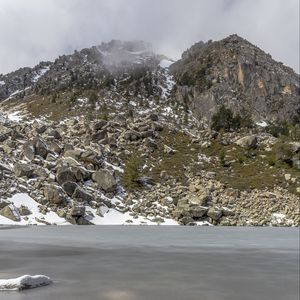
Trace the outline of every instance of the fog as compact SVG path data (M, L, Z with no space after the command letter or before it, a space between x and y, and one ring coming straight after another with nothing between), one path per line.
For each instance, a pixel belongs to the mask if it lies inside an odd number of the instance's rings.
M58 55L72 53L73 51L99 44L103 41L109 41L113 39L130 40L143 40L152 43L155 50L174 59L178 59L183 51L196 42L202 40L206 41L210 39L216 40L221 39L233 33L239 34L272 55L274 59L281 61L295 70L299 73L299 0L160 0L0 0L0 73L6 73L24 66L33 66L41 60L54 60Z

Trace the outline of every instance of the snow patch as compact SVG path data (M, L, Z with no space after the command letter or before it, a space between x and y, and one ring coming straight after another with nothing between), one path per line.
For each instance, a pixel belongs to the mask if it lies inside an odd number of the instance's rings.
M31 214L27 216L20 216L20 221L13 221L0 215L0 224L3 225L41 225L48 224L65 225L69 224L65 219L58 216L55 212L51 211L47 212L45 215L40 212L39 209L40 204L33 199L27 194L23 193L18 193L20 194L15 194L12 198L8 199L14 207L19 208L23 205L27 207L31 212Z
M272 225L277 225L286 224L291 226L295 224L294 223L293 220L289 219L287 219L285 214L281 213L273 213L272 216L272 222L271 220Z
M45 67L39 70L35 76L32 81L35 82L36 82L44 75L49 71L50 67L48 66L46 67Z
M17 111L7 114L7 118L12 121L16 122L20 122L23 118L20 114L20 112L18 111Z
M5 85L5 82L4 81L0 81L0 86L3 85Z
M79 107L85 107L83 106L87 105L88 101L88 98L77 98L76 101L77 102Z
M96 209L87 206L85 211L93 213L94 216L87 220L96 225L158 225L158 223L146 218L142 216L135 217L131 216L129 212L123 213L118 211L114 209L110 209L106 211L104 211L103 217L100 216L96 214ZM164 219L164 222L160 223L160 225L178 225L178 222L175 221L171 219Z
M174 62L174 61L166 59L162 59L159 64L160 67L163 68L169 68Z
M261 122L257 122L256 125L264 128L268 126L268 124L264 121L259 121Z
M111 167L112 169L121 173L124 173L124 169L118 166L116 166L107 162L108 161L105 161L105 165Z
M26 275L13 279L6 279L0 280L0 291L11 290L15 290L19 291L27 289L38 288L36 287L46 286L52 283L52 281L49 276L41 275L36 275L32 276L28 275Z

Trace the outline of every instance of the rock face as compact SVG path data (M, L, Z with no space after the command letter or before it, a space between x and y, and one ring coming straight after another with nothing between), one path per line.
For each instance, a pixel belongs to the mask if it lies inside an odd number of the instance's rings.
M220 41L203 43L199 42L183 53L182 58L171 66L171 70L177 81L177 89L176 96L178 101L185 102L197 118L205 118L209 121L220 105L224 104L234 112L241 115L250 114L253 120L269 119L267 120L278 119L290 121L299 120L300 109L299 96L299 76L291 69L273 60L271 56L237 35L232 35Z

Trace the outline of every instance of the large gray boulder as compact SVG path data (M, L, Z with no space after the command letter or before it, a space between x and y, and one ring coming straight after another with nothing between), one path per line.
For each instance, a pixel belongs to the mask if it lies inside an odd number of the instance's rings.
M75 190L78 186L78 184L76 182L68 181L62 184L62 186L63 190L70 196L72 196Z
M246 136L236 141L236 144L241 147L247 149L255 149L257 146L257 136L255 135L248 135L250 136Z
M65 204L67 201L66 195L65 194L61 187L51 184L50 185L46 185L44 191L44 195L48 201L54 204L61 205Z
M85 206L80 205L76 205L74 206L73 206L70 212L70 215L73 217L83 217L85 214Z
M22 219L21 218L17 208L11 204L7 206L0 210L0 215L1 215L13 221L18 222Z
M125 132L124 136L125 140L131 141L135 141L140 139L141 137L140 133L136 131L132 130L129 130Z
M34 146L30 143L28 143L23 146L23 153L24 157L30 161L32 161L34 159L35 155L35 151Z
M92 174L92 178L103 190L107 192L111 192L115 190L117 186L117 182L115 176L109 171L105 169L102 169Z
M32 213L29 208L23 205L21 205L21 206L18 210L21 216L27 216L32 214Z
M76 182L77 180L76 173L72 168L66 167L62 167L64 168L60 168L57 170L56 177L57 182L61 185L66 182L70 181L72 182Z
M219 220L222 216L222 210L214 207L213 207L209 209L207 213L207 216L211 218L211 219L215 221Z
M208 208L207 207L199 206L194 206L196 207L191 207L191 216L194 218L200 218L204 216L205 216L208 211Z
M40 138L39 139L38 137L33 140L33 143L35 150L36 155L38 155L45 159L46 158L48 153L49 153L49 149L45 142Z
M0 209L2 209L10 204L10 202L6 200L0 200Z
M20 163L16 163L14 166L14 171L16 176L19 177L25 177L29 178L33 176L34 171L33 167L27 164Z
M77 186L72 196L72 199L77 201L80 202L88 202L94 201L94 197L89 193L84 190L78 186Z

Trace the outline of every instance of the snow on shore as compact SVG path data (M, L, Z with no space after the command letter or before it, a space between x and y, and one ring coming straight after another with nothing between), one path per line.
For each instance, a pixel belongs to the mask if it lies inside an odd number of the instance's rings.
M26 275L13 279L6 279L0 280L0 291L11 290L21 291L22 290L35 288L48 285L52 283L52 281L49 277L42 275L37 275L33 276L27 275Z
M39 206L40 204L33 199L27 194L21 193L14 195L11 199L7 199L12 203L14 207L19 208L22 206L26 206L30 210L31 214L27 216L20 216L21 220L19 222L11 220L5 217L0 215L0 224L3 225L40 225L51 224L62 225L69 224L65 219L58 216L55 212L51 211L47 212L44 216L39 210Z
M89 219L90 222L96 225L158 225L158 223L144 217L140 216L136 218L134 218L128 213L130 212L123 213L118 211L114 209L109 209L107 212L103 213L103 217L100 216L96 214L96 210L91 208L92 207L86 207L86 211L88 212L92 212L94 216L94 217ZM177 225L179 224L175 220L164 218L164 222L159 223L159 225Z

